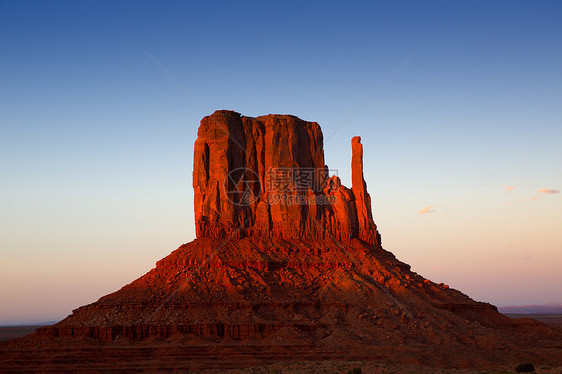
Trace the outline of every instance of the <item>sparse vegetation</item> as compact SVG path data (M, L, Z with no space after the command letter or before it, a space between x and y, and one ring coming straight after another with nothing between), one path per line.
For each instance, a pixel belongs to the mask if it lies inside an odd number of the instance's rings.
M535 368L533 364L529 363L523 363L525 364L521 364L517 365L515 369L517 373L535 372Z

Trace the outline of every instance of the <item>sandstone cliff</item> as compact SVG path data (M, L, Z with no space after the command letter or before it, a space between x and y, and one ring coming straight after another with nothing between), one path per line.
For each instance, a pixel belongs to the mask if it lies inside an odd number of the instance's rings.
M371 212L371 202L363 176L363 151L360 137L352 139L352 189L345 188L336 176L329 177L329 168L324 162L323 139L322 131L317 123L304 121L291 115L270 115L254 118L242 116L234 111L217 111L201 121L195 146L194 157L193 185L195 194L195 216L197 237L224 238L230 236L276 237L289 239L300 238L320 239L329 238L344 240L359 238L368 243L380 245L380 239Z

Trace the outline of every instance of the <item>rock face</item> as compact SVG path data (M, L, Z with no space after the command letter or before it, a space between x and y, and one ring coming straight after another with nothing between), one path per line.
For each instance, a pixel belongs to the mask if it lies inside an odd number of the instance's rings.
M480 367L495 364L532 361L553 365L562 363L562 332L529 319L511 320L498 312L495 306L474 300L442 283L435 283L414 272L382 247L372 216L370 199L363 175L363 150L359 136L352 139L352 189L342 186L338 176L330 176L324 158L320 126L291 116L270 115L251 119L229 111L218 111L202 120L195 146L194 168L195 212L198 239L181 246L156 264L154 269L117 291L76 310L64 320L22 339L0 344L0 372L93 372L185 371L206 368L231 368L291 360L371 360L453 367Z
M357 136L352 139L352 191L355 197L357 214L359 238L366 241L373 237L379 237L376 227L373 220L371 208L371 201L363 175L363 147L361 143L361 138Z
M219 238L234 237L266 237L319 239L332 238L343 240L358 238L370 244L380 245L380 237L372 217L370 199L363 176L363 153L360 137L352 139L352 189L345 188L336 176L329 177L329 168L324 162L323 139L322 131L317 123L304 121L296 117L287 115L270 115L254 118L242 116L238 113L230 111L218 111L202 120L195 146L193 180L195 195L195 216L197 236Z

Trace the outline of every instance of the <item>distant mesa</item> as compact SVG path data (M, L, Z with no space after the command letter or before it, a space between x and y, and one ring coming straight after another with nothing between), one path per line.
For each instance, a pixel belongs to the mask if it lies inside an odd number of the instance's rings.
M245 117L236 112L220 110L202 119L195 145L193 179L197 239L183 245L158 262L152 270L119 290L76 310L64 320L21 339L0 343L0 369L6 371L79 370L134 371L148 366L153 370L191 370L241 367L291 360L371 360L446 367L477 367L529 361L552 365L562 363L562 332L530 319L511 320L497 311L495 306L474 300L442 283L435 283L414 272L383 247L371 211L371 200L363 174L363 147L360 136L351 140L352 187L347 189L329 169L324 160L323 137L319 124L288 115Z
M562 304L547 304L545 305L532 305L510 306L505 306L498 308L502 313L525 314L562 314Z

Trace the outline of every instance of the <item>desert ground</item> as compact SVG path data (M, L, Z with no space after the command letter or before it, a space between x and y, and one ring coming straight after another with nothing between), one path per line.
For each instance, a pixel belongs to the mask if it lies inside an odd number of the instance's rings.
M450 369L401 364L384 361L379 362L369 361L331 360L329 361L281 361L274 364L250 367L242 369L204 369L200 372L212 374L236 373L241 374L261 374L318 373L358 373L357 369L361 369L361 374L439 374L449 373L454 374L499 374L516 373L515 365L507 366L500 366L493 368L486 367L467 369ZM14 326L0 326L0 342L28 335L44 324L38 325ZM562 327L562 314L505 314L511 318L531 318L552 326ZM536 373L555 374L562 374L562 366L549 366L534 362Z
M0 342L8 340L25 336L34 332L38 328L48 325L46 324L38 324L36 325L32 325L10 326L0 326Z
M350 373L354 374L353 370L361 369L360 374L501 374L516 373L515 367L505 367L490 369L450 369L405 365L389 363L384 363L360 361L333 361L309 362L293 362L279 363L275 365L256 367L238 370L217 370L205 371L205 373L210 373L217 374L224 373L249 374L279 374L300 373L307 374ZM558 374L562 373L562 366L557 367L541 366L535 366L536 373L553 374Z
M507 316L514 319L521 318L531 318L539 321L548 325L562 327L562 314L504 314Z

